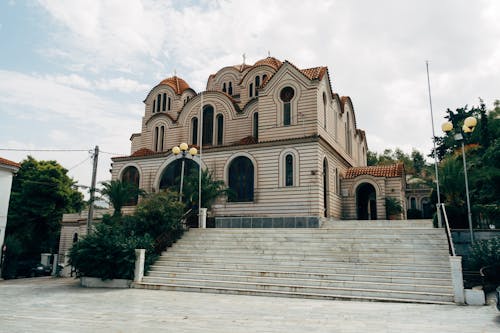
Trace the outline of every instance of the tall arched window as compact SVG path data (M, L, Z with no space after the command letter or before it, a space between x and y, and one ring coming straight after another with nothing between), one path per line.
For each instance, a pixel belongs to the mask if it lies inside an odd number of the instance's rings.
M248 158L243 156L239 156L232 160L228 172L229 187L233 192L235 196L229 196L228 201L233 202L250 202L254 200L254 167L252 161Z
M216 118L217 122L217 145L222 145L223 143L223 131L224 121L223 116L222 114L218 114Z
M232 83L233 82L229 81L228 86L228 93L229 95L233 95L233 90Z
M128 183L133 185L138 188L139 186L139 173L136 167L130 166L128 166L123 172L121 177L121 181L124 183ZM136 205L138 200L138 196L134 196L136 197L130 199L125 205Z
M283 103L283 126L287 126L291 125L292 112L291 105L291 100L293 99L294 95L294 90L290 87L286 87L281 90L280 94L280 98Z
M288 154L285 158L285 186L293 186L294 184L294 167L293 165L294 163L292 154Z
M415 197L411 197L410 200L410 205L411 209L417 209L416 197L415 199Z
M157 97L157 104L156 102L157 109L156 107L156 112L160 112L161 102L161 94L158 94Z
M258 89L260 86L260 78L261 77L257 76L255 78L255 96L258 96Z
M327 93L323 92L323 102L324 118L324 127L326 130L327 126L327 99L326 94Z
M347 113L347 117L346 132L346 147L347 151L351 156L352 152L352 137L351 124L350 120L349 113Z
M256 142L258 142L259 130L258 131L259 121L258 112L255 112L253 115L253 136Z
M226 85L225 81L223 84L222 90L223 92L227 92Z
M214 110L213 106L209 105L205 105L203 108L203 130L202 145L212 145L213 143L213 134L214 114Z
M163 151L164 134L165 128L163 125L161 126L156 126L154 130L154 136L153 140L154 144L154 151L160 152Z
M152 113L155 113L156 111L156 100L153 100Z
M197 138L198 140L198 119L197 117L193 117L191 121L191 136L192 140L191 141L193 145L198 145Z
M170 112L171 108L171 99L172 98L168 97L168 109Z
M265 73L262 78L262 82L263 84L266 80L267 76Z
M250 83L249 88L249 96L250 98L253 97L253 83Z
M163 93L163 97L162 101L163 101L162 107L162 111L166 111L166 106L167 98L166 93Z

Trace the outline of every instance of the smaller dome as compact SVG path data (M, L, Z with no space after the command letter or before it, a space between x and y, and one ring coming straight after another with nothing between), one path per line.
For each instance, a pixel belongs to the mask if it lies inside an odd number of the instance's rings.
M176 76L174 76L165 79L159 83L162 84L169 85L174 91L176 94L181 95L185 90L190 89L190 87L185 80Z
M282 62L275 58L270 56L267 57L258 61L254 64L254 67L260 65L267 65L275 69L276 71L282 64Z

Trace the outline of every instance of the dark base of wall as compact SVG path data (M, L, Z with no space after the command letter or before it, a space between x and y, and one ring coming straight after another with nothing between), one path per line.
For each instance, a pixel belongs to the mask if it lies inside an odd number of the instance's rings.
M319 217L310 216L308 217L237 217L215 217L215 227L218 228L319 228Z

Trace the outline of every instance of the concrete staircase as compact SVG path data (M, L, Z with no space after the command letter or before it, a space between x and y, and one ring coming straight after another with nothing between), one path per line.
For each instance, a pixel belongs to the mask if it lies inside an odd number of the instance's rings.
M430 221L342 221L322 220L322 228L312 229L235 229L192 229L170 249L161 256L141 282L134 283L134 287L141 288L218 293L328 299L368 300L448 304L453 302L453 294L450 267L446 237L442 229L433 229Z

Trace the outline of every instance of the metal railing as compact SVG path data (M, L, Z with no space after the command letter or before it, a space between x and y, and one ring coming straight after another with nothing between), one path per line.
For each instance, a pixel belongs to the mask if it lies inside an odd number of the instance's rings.
M445 220L445 227L447 235L448 243L450 251L452 256L456 256L452 237L448 219L446 211L445 204L443 203L441 203L441 207L443 211L443 213ZM437 208L438 214L441 214L439 204L438 205L438 210Z
M154 246L155 253L160 254L166 249L170 246L181 236L183 232L189 230L189 226L186 223L188 217L193 213L193 209L189 209L186 213L183 214L179 220L182 228L178 230L170 230L166 231L161 234L155 239Z

